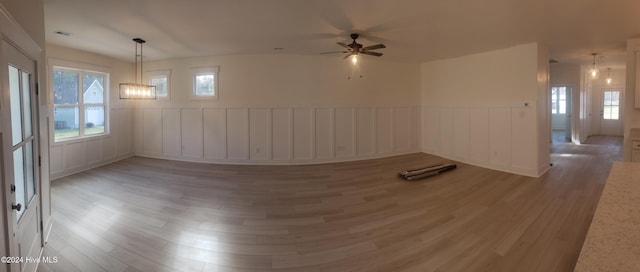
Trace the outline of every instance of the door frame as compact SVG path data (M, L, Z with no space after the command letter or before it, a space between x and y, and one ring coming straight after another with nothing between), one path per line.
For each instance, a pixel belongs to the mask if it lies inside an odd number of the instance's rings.
M599 91L600 99L601 97L599 108L602 109L602 113L600 115L600 135L604 135L623 136L624 126L624 88L617 86L610 86L608 87L601 87ZM618 122L619 127L618 132L614 134L604 133L603 127L603 123L606 122L603 115L604 109L604 91L619 91L619 110L618 114L619 118L614 122ZM610 122L612 121L607 121Z
M568 142L575 143L578 137L577 132L578 131L577 116L579 116L579 104L576 105L575 102L576 93L578 90L574 85L570 84L550 84L548 90L549 97L548 102L549 106L548 110L548 114L550 119L549 126L549 133L550 137L553 137L553 116L551 106L552 101L551 92L552 88L566 87L566 111L564 119L565 124L564 128L565 132L565 137Z

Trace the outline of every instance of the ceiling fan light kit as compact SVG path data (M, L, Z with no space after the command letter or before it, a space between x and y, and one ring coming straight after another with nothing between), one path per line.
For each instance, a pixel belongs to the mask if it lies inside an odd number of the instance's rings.
M350 36L353 41L349 44L341 42L337 42L337 44L345 48L345 51L338 51L321 53L321 54L342 53L346 53L344 59L351 58L352 63L356 64L358 61L359 55L367 55L379 57L383 55L383 53L375 52L371 50L387 48L384 44L377 44L366 47L356 41L359 37L359 34L353 32Z

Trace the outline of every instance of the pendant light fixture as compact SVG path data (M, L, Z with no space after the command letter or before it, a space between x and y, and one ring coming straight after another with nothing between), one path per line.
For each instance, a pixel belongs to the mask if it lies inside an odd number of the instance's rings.
M139 99L141 100L156 99L156 86L150 85L142 84L143 62L143 55L142 50L143 45L146 41L140 38L135 38L132 40L136 43L135 46L135 83L120 83L119 93L120 95L120 99ZM140 81L138 81L138 59L140 59L140 65L139 69L140 75ZM140 48L140 52L138 55L138 46Z
M608 74L606 80L607 85L611 85L612 81L611 72L611 68L608 68Z
M595 53L590 54L593 56L593 63L592 67L589 71L590 76L591 74L592 79L597 79L599 76L599 71L596 65L596 59L597 53L593 52Z

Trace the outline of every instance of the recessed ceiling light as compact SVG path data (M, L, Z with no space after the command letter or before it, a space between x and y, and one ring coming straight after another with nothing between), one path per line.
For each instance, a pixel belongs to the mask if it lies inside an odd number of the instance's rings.
M60 31L55 31L55 34L66 36L71 36L72 34L70 32Z

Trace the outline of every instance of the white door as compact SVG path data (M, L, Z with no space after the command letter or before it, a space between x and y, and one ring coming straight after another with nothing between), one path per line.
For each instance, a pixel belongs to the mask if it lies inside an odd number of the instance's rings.
M571 141L572 137L572 108L573 110L572 103L572 88L568 87L566 87L566 92L565 90L566 98L565 109L566 113L565 118L565 138L570 141Z
M1 97L2 137L2 177L5 190L8 242L8 254L14 259L6 259L10 264L11 271L34 271L41 247L40 210L39 205L38 184L39 170L38 163L37 114L35 86L36 79L35 62L10 44L3 40L0 46L2 50L0 72L0 79L2 91Z
M607 135L622 136L621 108L622 94L620 90L612 89L603 89L602 94L602 99L600 115L600 130L602 135Z

